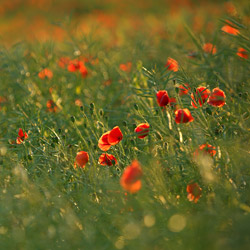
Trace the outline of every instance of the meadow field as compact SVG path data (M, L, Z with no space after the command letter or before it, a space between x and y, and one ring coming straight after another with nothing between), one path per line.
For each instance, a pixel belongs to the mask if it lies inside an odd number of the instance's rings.
M0 249L6 250L11 249L63 249L110 250L114 249L141 250L245 250L250 249L250 121L249 73L250 65L250 6L248 1L144 0L133 1L97 0L23 0L2 0L0 7Z

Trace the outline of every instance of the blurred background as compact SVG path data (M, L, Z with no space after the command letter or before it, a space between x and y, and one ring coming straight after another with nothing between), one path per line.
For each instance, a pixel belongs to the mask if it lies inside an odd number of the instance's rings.
M238 8L242 9L243 19L243 23L249 23L250 10L249 1L233 1L198 0L177 0L173 1L169 0L106 0L0 0L0 43L9 46L23 40L42 42L48 40L62 41L67 37L73 35L81 35L88 34L94 30L95 35L99 36L110 37L110 41L113 46L121 43L120 33L124 31L129 35L138 32L145 32L151 36L154 35L165 38L173 31L180 34L183 30L183 22L187 22L192 25L192 29L196 32L201 32L212 33L217 24L210 20L216 20L224 14L228 14L232 16L237 15Z

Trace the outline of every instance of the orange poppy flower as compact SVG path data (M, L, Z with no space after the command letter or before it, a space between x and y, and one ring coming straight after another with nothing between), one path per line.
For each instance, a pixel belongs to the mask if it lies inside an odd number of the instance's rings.
M48 100L46 105L47 107L47 111L49 112L53 112L53 113L57 112L58 108L58 107L54 101L50 99L51 100Z
M216 54L217 50L216 46L211 43L206 43L203 45L203 49L205 53L214 54L212 55Z
M190 89L189 84L185 83L187 84L183 84L186 86L180 85L179 88L179 96L187 95L189 91L191 88Z
M64 68L70 63L70 59L67 57L61 57L58 62L59 67Z
M108 132L104 133L101 137L98 142L98 146L102 151L106 151L110 149L111 145L108 141L108 136L110 132L109 130Z
M243 48L238 48L237 56L238 55L240 57L245 58L243 59L248 59L248 55L247 51Z
M107 132L102 135L98 142L98 145L101 150L105 151L109 150L112 145L116 145L117 144L122 140L123 136L123 135L119 127L117 126L112 129L112 130Z
M225 25L220 29L224 32L232 35L236 35L235 36L239 34L241 32L237 29L232 27L233 26L227 25Z
M117 159L111 154L103 153L99 158L99 164L104 166L106 165L110 166L118 164L117 163Z
M138 138L141 139L145 138L148 134L149 133L149 129L150 125L147 123L142 123L140 124L135 128L134 132L137 133Z
M172 58L168 57L165 67L167 67L168 70L176 72L178 71L178 62Z
M24 133L22 129L20 128L19 127L18 138L17 136L16 142L17 144L21 144L24 140L28 138L28 136L26 132Z
M165 90L161 90L159 91L158 91L156 95L158 104L160 107L166 106L169 102L170 98L169 100L168 92Z
M47 68L43 69L41 72L40 71L38 75L40 79L44 79L46 76L48 79L52 79L53 75L52 71Z
M218 88L214 88L210 96L209 95L208 104L213 106L220 107L224 106L225 104L226 95L225 95L224 91L223 91L217 87Z
M201 196L202 189L200 187L197 183L195 183L187 185L187 189L186 189L188 194L187 197L189 201L194 201L194 203L197 203L199 199Z
M76 156L75 161L74 167L76 168L77 167L84 168L87 163L89 160L89 155L88 153L84 151L79 151L81 152L78 152Z
M196 158L202 154L208 154L212 157L215 156L216 152L216 147L215 147L211 145L206 143L207 144L204 144L200 145L198 149L196 149L196 151L194 153L194 157Z
M194 119L191 114L189 110L187 109L179 109L175 111L175 121L177 124L184 123L192 122Z
M210 90L205 87L201 86L203 87L198 87L196 90L196 95L194 96L193 92L191 95L191 99L192 99L191 103L194 108L197 108L197 98L200 106L201 106L205 103L208 98L210 94Z
M130 62L125 63L127 64L120 64L119 68L121 68L119 69L125 72L130 72L132 67L132 63Z
M125 190L131 193L135 193L139 191L141 188L141 183L142 171L140 164L137 160L134 160L131 165L126 167L120 179L120 183L124 190Z

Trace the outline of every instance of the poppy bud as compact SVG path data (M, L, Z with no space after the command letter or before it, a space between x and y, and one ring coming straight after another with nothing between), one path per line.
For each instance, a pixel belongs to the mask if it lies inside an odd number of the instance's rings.
M83 111L84 110L83 106L80 106L80 110Z
M75 121L75 117L73 116L71 116L71 120L73 124Z
M127 122L125 121L123 121L123 126L126 127L127 127Z
M90 103L90 109L93 109L94 111L95 107L94 103Z
M139 108L137 104L136 104L134 104L135 111L136 109L138 112Z
M99 110L99 114L101 117L105 114L104 113L103 109L101 109Z

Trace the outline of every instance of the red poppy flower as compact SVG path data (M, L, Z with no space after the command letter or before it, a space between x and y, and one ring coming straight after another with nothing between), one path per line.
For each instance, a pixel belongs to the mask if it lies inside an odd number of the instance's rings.
M102 151L106 151L110 149L111 145L108 141L108 137L110 132L109 130L108 132L104 133L101 137L98 142L98 146Z
M117 163L117 159L111 154L103 153L99 158L99 164L104 166L106 165L110 166L118 164Z
M119 68L121 68L119 69L125 72L130 72L132 67L132 63L130 62L125 63L127 64L120 64Z
M166 106L169 102L170 98L169 100L168 92L165 90L161 90L159 91L158 91L156 95L158 104L160 107Z
M220 29L224 32L232 35L238 35L240 32L238 29L234 28L229 25L225 25Z
M64 68L70 63L70 59L67 57L61 57L58 62L59 67Z
M210 90L205 87L201 86L203 87L198 87L196 91L196 95L194 96L193 92L191 95L191 99L192 99L191 103L194 108L197 108L197 98L200 106L201 106L205 103L208 98L210 94Z
M187 84L183 84L186 86L180 85L179 88L179 96L187 95L189 91L191 88L190 89L189 84L185 83Z
M87 163L89 160L89 155L88 153L84 151L79 151L81 152L78 152L76 156L75 161L74 167L76 168L77 166L81 168L84 168Z
M210 96L209 95L208 104L213 106L220 107L224 106L226 97L224 92L220 89L218 88L214 88Z
M80 61L76 59L71 61L70 61L68 65L68 71L73 72L79 71L81 73L82 77L86 77L88 75L88 71L84 63L85 62Z
M101 150L105 151L109 150L112 145L116 145L117 144L122 140L123 136L123 135L119 127L117 126L112 129L112 130L107 132L102 135L98 142L98 145Z
M40 79L44 79L46 76L49 80L50 79L54 76L53 75L52 71L46 68L44 69L40 72L39 73L38 75Z
M216 152L216 147L215 147L211 145L206 143L207 144L204 144L200 145L198 149L196 149L196 151L194 153L194 157L196 158L203 154L208 154L212 157L215 156Z
M197 202L201 196L202 189L200 187L197 183L195 183L187 185L187 189L186 189L188 194L187 197L189 201L194 201L194 203L198 203Z
M141 188L141 183L142 171L140 164L137 160L134 160L131 165L126 167L120 179L120 183L124 190L125 190L131 193L135 193L139 191Z
M203 49L205 53L209 53L210 55L210 53L214 55L215 53L216 55L217 50L216 46L211 43L207 43L203 45Z
M175 121L177 124L184 123L192 122L194 119L191 114L189 110L187 109L179 109L175 111Z
M109 133L108 137L108 141L110 145L115 145L117 144L122 140L123 136L123 135L119 127L117 126L113 128Z
M19 127L18 138L17 136L16 142L17 144L21 144L24 140L28 138L28 136L26 132L24 133L22 129L20 128Z
M178 62L172 58L169 57L166 63L165 68L166 66L168 70L176 72L178 71Z
M245 58L243 59L248 59L248 55L247 51L243 48L238 48L237 56L238 55L240 57Z
M49 112L53 112L53 113L57 112L58 108L58 107L54 101L52 100L48 100L46 105L47 107L47 111Z
M142 123L140 124L135 128L134 132L137 133L138 138L141 139L145 138L148 134L149 133L149 129L150 125L147 123Z

